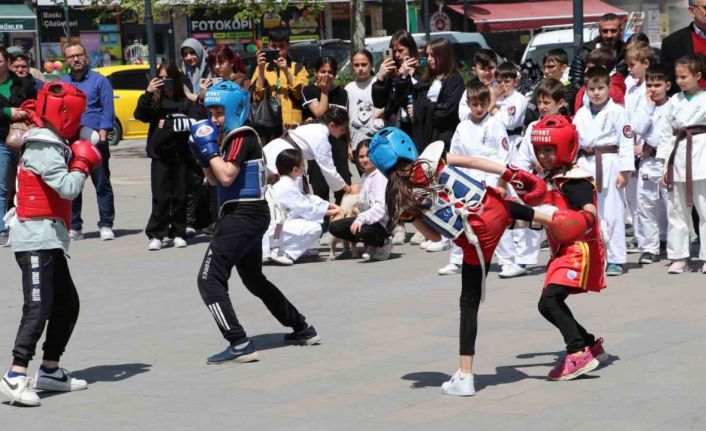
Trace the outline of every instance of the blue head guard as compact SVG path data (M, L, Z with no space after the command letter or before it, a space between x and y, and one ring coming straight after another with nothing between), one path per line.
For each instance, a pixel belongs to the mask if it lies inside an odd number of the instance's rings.
M401 160L409 162L415 162L418 158L418 151L413 141L406 133L399 129L394 127L386 127L377 132L372 138L368 152L368 156L372 164L376 166L385 176L388 176L390 170Z
M224 81L209 88L206 92L204 102L206 109L215 106L223 106L225 117L223 128L226 133L236 129L244 124L248 117L249 113L249 93L233 82L229 81Z

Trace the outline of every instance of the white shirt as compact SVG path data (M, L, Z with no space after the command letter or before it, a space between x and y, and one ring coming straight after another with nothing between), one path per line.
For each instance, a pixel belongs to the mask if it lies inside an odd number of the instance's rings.
M319 223L323 223L329 203L316 195L304 194L299 187L298 182L287 175L283 175L273 187L276 198L276 205L280 207L286 214L288 219L302 219Z
M670 98L665 115L666 126L660 129L657 157L666 162L671 154L675 144L675 137L672 131L676 128L698 125L706 126L706 91L702 91L689 101L682 91ZM706 179L706 133L693 137L692 166L692 174L693 180ZM686 142L682 141L676 151L674 162L674 180L680 182L686 181L685 169L686 165Z
M512 90L512 92L499 98L496 103L498 111L494 116L500 121L508 132L521 128L523 126L524 118L528 102L527 98L519 92ZM513 133L513 135L517 135L520 133Z
M522 139L517 149L513 154L511 158L511 163L526 171L531 172L536 164L538 166L538 162L531 140L531 134L534 127L539 121L539 119L529 124Z
M345 182L337 171L333 162L332 149L329 139L329 131L326 125L319 123L314 123L300 126L295 129L289 131L289 136L297 143L301 150L305 160L315 160L320 168L328 186L334 191L340 190L345 186ZM267 169L272 173L277 173L276 164L276 159L278 154L285 149L293 148L291 144L283 139L277 138L264 146L263 151L265 156Z
M496 162L505 163L509 162L509 140L504 126L495 118L488 113L481 122L475 123L469 119L459 123L451 140L449 153L458 155L482 157ZM463 171L474 178L480 180L485 180L488 185L493 186L497 184L498 176L481 171L463 168Z
M362 179L359 208L361 212L356 218L356 222L368 225L379 223L386 227L388 216L386 208L385 196L388 179L377 169L369 174L363 174Z
M378 130L384 127L384 121L380 118L375 118L377 113L382 110L376 109L373 105L371 89L376 79L377 78L373 77L364 82L358 82L354 81L347 84L344 88L348 94L348 112L350 117L349 128L351 139L351 146L355 151L362 140L368 139Z
M442 86L442 82L441 80L437 78L432 83L427 92L427 98L432 102L437 102Z

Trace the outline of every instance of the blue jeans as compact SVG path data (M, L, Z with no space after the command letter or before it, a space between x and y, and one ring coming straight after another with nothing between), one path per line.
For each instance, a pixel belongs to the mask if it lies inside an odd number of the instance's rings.
M2 218L6 213L9 194L8 196L9 191L13 189L12 183L17 166L18 160L18 153L10 150L6 147L3 139L0 139L0 232L8 231Z
M91 179L96 190L99 215L98 227L112 227L115 215L113 189L110 180L109 160L110 156L108 145L105 141L95 145L100 150L103 160L102 164L91 173ZM83 221L81 217L82 201L82 194L80 194L72 201L71 229L76 230L82 230Z

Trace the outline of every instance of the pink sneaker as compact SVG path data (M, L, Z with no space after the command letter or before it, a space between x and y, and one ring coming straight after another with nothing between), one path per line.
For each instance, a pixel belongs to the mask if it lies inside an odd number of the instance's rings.
M596 359L600 362L603 362L609 359L610 355L606 353L603 347L603 338L598 338L595 342L590 348L591 353L595 359Z
M565 358L559 361L553 370L551 370L548 376L550 380L559 381L571 380L581 375L589 372L595 369L599 364L592 354L590 348L586 347L582 356L576 356L568 353Z

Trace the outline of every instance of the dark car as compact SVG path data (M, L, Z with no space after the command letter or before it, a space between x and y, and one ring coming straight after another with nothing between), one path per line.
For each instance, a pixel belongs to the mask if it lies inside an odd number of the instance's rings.
M348 65L350 58L351 47L350 42L337 39L332 39L328 40L315 40L296 42L292 42L290 49L290 57L295 61L304 64L307 69L311 72L315 67L316 61L323 56L331 56L337 61L339 70L344 70ZM253 75L256 64L256 57L254 53L249 53L241 56L246 66L249 76Z

